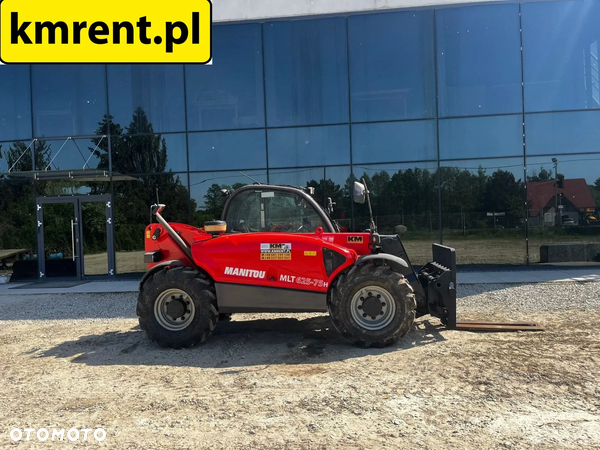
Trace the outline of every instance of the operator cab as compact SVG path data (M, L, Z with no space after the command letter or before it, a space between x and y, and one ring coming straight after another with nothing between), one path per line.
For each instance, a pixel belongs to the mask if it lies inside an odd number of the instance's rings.
M249 185L241 188L232 193L225 205L221 219L227 223L227 233L273 232L300 233L314 233L316 229L320 227L326 232L332 232L336 231L331 221L325 212L310 195L300 189L291 187L264 185Z

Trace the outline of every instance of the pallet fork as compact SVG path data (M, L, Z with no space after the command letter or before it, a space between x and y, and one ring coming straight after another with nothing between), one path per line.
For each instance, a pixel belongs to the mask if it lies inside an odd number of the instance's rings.
M415 292L417 300L417 317L429 314L439 318L447 329L468 331L495 332L544 331L544 327L533 323L511 322L465 321L457 321L456 292L456 275L457 271L455 249L437 244L433 244L432 248L433 256L433 261L428 263L416 273L411 284Z

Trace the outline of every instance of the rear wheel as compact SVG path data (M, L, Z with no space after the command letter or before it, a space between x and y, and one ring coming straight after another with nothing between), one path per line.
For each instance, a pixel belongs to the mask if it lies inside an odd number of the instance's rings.
M348 272L339 277L331 294L329 306L329 310L334 326L346 340L362 347L383 347L391 345L407 334L414 321L416 304L412 289L403 276L394 271L388 266L377 266L373 264L366 264L362 266L354 267Z
M140 328L145 331L149 339L164 347L178 348L189 347L204 342L211 334L219 319L216 298L213 285L204 275L190 268L178 267L170 269L165 268L152 275L143 285L138 296L137 310L139 317Z

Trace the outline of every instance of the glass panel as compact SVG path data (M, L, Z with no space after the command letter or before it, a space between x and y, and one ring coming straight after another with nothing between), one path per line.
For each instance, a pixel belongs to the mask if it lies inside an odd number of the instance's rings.
M523 3L522 8L525 102L525 111L569 110L595 108L600 108L598 60L598 47L600 39L600 3L592 1L580 2L555 2Z
M484 117L439 120L440 148L440 159L491 157L514 156L523 155L523 134L522 115L510 116Z
M30 69L28 65L18 65L10 66L2 65L0 68L0 140L8 140L25 139L30 138L32 133L31 122Z
M282 169L269 171L269 178L270 184L281 185L290 185L296 187L312 187L316 190L313 196L317 203L326 209L329 203L329 197L334 204L332 218L337 221L341 228L348 230L351 226L351 218L352 210L349 187L352 183L349 166L341 166L337 167L324 167L300 169Z
M307 21L289 21L264 24L265 72L267 96L267 113L269 126L282 126L315 125L348 122L348 81L346 27L345 18L335 18Z
M264 127L264 103L261 29L259 24L213 26L213 65L189 65L185 68L186 74L188 129L192 131Z
M255 232L313 233L319 227L325 227L325 223L319 215L316 209L298 194L274 190L270 191L251 191L242 193L235 197L230 206L227 217L229 231L246 233Z
M418 121L363 124L353 125L352 135L353 143L353 162L361 164L380 162L415 161L437 159L436 130L436 125L434 120Z
M269 167L276 167L313 166L321 164L350 164L349 126L343 125L341 126L311 127L280 129L272 129L268 130L269 148Z
M525 119L526 127L526 133L527 155L570 153L582 153L597 152L600 148L600 111L581 111L583 112L528 114Z
M190 185L192 220L194 226L203 227L205 222L221 218L223 208L227 199L221 192L222 189L234 190L249 184L254 184L254 179L262 184L267 184L267 175L266 170L262 171L243 171L247 176L242 175L240 172L212 172L194 173L190 174Z
M96 143L91 140L82 138L72 138L74 139L56 140L42 140L38 141L34 144L36 149L36 170L45 170L92 169L98 168L101 160L99 148L96 147ZM103 141L108 141L105 137Z
M110 184L108 181L84 182L78 182L67 179L62 180L38 180L36 183L36 195L48 197L62 196L91 195L102 195L110 193ZM105 180L109 180L108 176Z
M39 137L89 135L93 134L106 113L105 67L101 65L80 64L82 65L33 65L32 70L34 125L34 136Z
M410 12L379 14L349 17L348 22L349 34L352 117L353 122L424 118L435 117L435 97L433 23L433 11Z
M526 262L526 252L524 220L525 185L523 181L523 158L510 158L506 159L496 159L446 162L442 163L442 205L444 237L444 244L455 248L458 264L522 264Z
M142 135L118 137L113 136L111 141L112 153L112 167L114 172L122 173L161 173L171 171L187 171L186 134L167 134L165 135Z
M0 176L0 190L1 194L0 209L0 273L13 273L12 280L21 279L38 279L37 252L37 224L34 197L33 182L8 178Z
M439 115L443 117L451 116L513 113L522 112L521 62L520 41L519 6L515 4L503 5L468 7L437 10L437 39Z
M143 260L144 250L144 229L152 220L150 210L151 205L157 202L157 189L159 201L167 206L162 215L168 221L189 223L189 196L187 174L169 174L139 177L139 181L120 181L114 182L114 200L115 208L114 212L117 274L132 273L143 273L148 269Z
M543 263L577 265L600 262L600 241L598 237L600 230L600 180L598 170L600 163L600 153L592 155L558 155L554 157L527 157L528 193L528 204L530 231L530 262L535 263ZM559 248L552 248L545 254L543 247L553 244L565 244Z
M185 131L185 115L183 73L183 66L179 65L108 65L109 105L110 113L115 123L125 125L134 120L144 120L139 110L141 110L151 125L147 132L152 133ZM135 124L134 129L143 128L143 124Z
M76 226L75 203L56 203L54 204L43 204L44 241L45 273L46 278L59 277L77 277L77 243Z
M82 229L82 237L83 253L81 257L83 258L83 275L108 275L108 250L107 233L106 210L106 203L102 202L81 202L82 215L81 219Z
M189 133L189 160L190 170L196 171L207 170L227 170L266 167L266 140L264 130L250 130L246 131L236 131L193 133Z
M437 181L437 163L431 163L359 166L353 166L354 177L364 178L370 191L373 215L380 234L399 234L406 248L409 258L413 264L420 265L424 264L432 259L431 244L439 241L439 223ZM369 228L369 214L367 202L363 204L354 204L355 230L362 231Z
M32 149L35 148L35 143L28 140L26 141L22 141L6 142L0 143L0 173L5 173L9 171L14 172L29 171L33 171L32 160ZM36 159L41 159L41 155L36 155Z

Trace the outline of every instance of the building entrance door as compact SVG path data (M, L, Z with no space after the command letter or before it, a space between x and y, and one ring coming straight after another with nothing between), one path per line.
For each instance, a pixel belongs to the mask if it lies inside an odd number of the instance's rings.
M59 197L40 197L36 200L38 240L38 276L40 280L52 278L75 279L79 280L94 277L115 276L114 238L112 212L112 202L109 195L87 195L85 196Z

